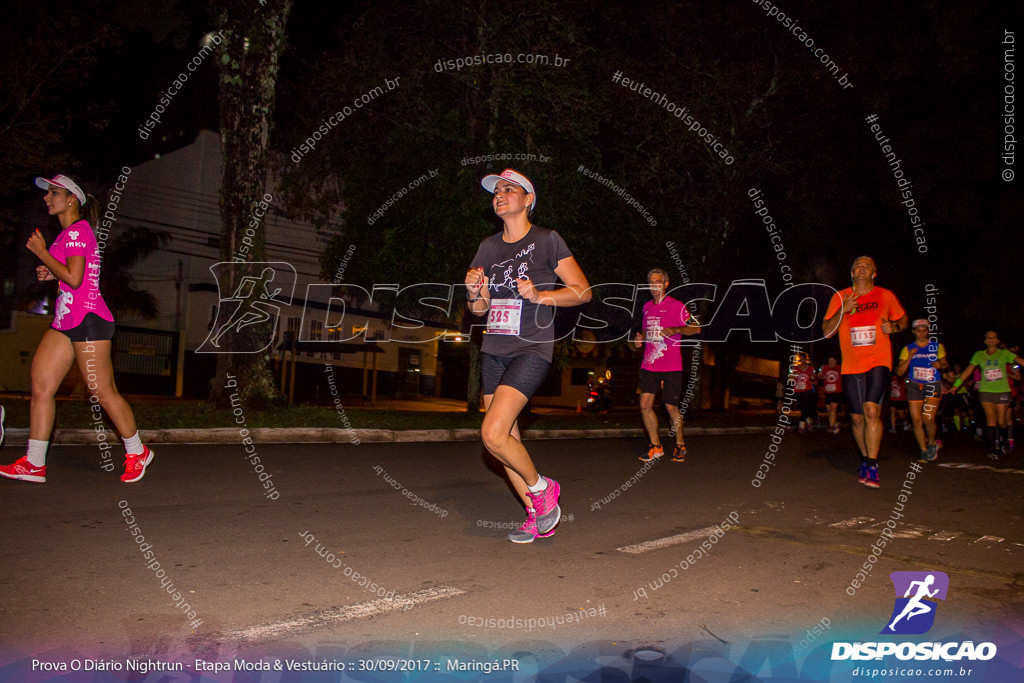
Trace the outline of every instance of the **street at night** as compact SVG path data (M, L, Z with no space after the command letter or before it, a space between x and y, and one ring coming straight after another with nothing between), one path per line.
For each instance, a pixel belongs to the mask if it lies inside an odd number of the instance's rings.
M524 546L507 543L504 535L521 523L522 510L475 443L430 443L260 446L260 455L281 497L269 500L238 445L163 445L149 475L137 486L126 487L96 468L94 447L61 447L52 459L54 470L46 486L5 485L4 584L27 589L9 591L3 605L3 639L9 650L51 662L78 656L150 658L185 662L267 658L456 657L489 660L513 654L540 670L585 666L581 656L600 655L630 667L638 647L668 652L695 644L735 662L765 638L803 661L825 642L873 640L893 608L892 571L921 567L946 572L951 584L931 638L987 639L994 629L1019 623L1023 607L1016 583L1022 561L1019 455L994 469L967 437L944 449L937 464L919 465L908 456L908 435L887 436L880 490L857 485L850 435L785 435L769 473L757 488L751 484L772 440L765 434L690 437L687 462L641 463L639 439L533 441L536 460L563 485L563 519L555 535ZM896 526L860 589L849 588L891 518ZM169 580L189 607L181 608L164 588ZM39 577L41 590L28 590L23 577ZM908 499L901 514L893 512L901 490ZM191 608L202 625L194 629L184 610Z
M1016 38L1024 13L1021 2L687 1L597 2L209 0L11 1L0 56L0 576L0 683L459 681L619 682L1000 683L1024 680L1024 355L1024 281L1019 236L1024 207L1016 173ZM672 437L674 421L687 424L686 447Z

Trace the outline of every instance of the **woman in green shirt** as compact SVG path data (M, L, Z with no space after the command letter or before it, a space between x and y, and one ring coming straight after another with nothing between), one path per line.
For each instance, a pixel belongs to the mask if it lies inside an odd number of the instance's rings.
M979 398L985 414L986 422L986 440L988 447L988 457L997 460L1001 451L1004 455L1008 453L1007 426L1007 418L1010 399L1010 388L1008 378L1008 366L1015 363L1024 365L1024 360L1012 352L999 347L1000 342L996 332L991 330L985 333L985 342L986 348L975 353L970 362L954 383L954 389L958 389L965 379L971 375L977 367L981 373L981 380L978 386Z

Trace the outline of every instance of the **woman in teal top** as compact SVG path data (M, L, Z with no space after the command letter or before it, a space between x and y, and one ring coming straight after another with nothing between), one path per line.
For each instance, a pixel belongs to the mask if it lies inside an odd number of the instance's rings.
M989 330L985 335L986 348L975 353L968 365L954 383L954 389L958 389L964 380L978 368L981 373L981 380L978 386L980 399L986 418L986 441L988 445L988 457L997 460L1001 451L1004 455L1008 453L1007 420L1010 392L1008 377L1008 366L1015 363L1024 365L1024 360L1012 352L1003 348L999 348L1000 341L996 332Z

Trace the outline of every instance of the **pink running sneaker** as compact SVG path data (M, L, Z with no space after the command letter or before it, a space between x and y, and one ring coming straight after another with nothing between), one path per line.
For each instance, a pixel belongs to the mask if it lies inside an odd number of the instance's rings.
M126 454L125 471L120 478L122 482L130 483L138 481L142 479L145 473L147 466L153 461L154 453L145 445L144 450L142 454Z
M508 538L511 542L521 544L530 543L539 537L544 538L553 535L554 530L542 534L538 531L536 521L537 517L534 508L527 508L527 519L519 529L509 534Z
M548 488L538 493L528 492L537 516L536 524L539 534L546 534L554 529L560 521L561 512L558 503L560 487L557 481L544 477Z
M10 465L0 466L0 476L11 479L19 480L38 483L45 483L46 466L36 467L29 462L26 456L23 456L14 463Z

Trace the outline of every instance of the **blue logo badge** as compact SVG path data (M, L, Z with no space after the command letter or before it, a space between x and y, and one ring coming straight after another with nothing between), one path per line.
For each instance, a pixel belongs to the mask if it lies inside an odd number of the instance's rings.
M938 600L946 600L949 583L949 578L945 573L938 571L905 571L891 573L890 577L893 583L896 596L893 612L886 627L879 633L909 635L924 634L933 627Z

